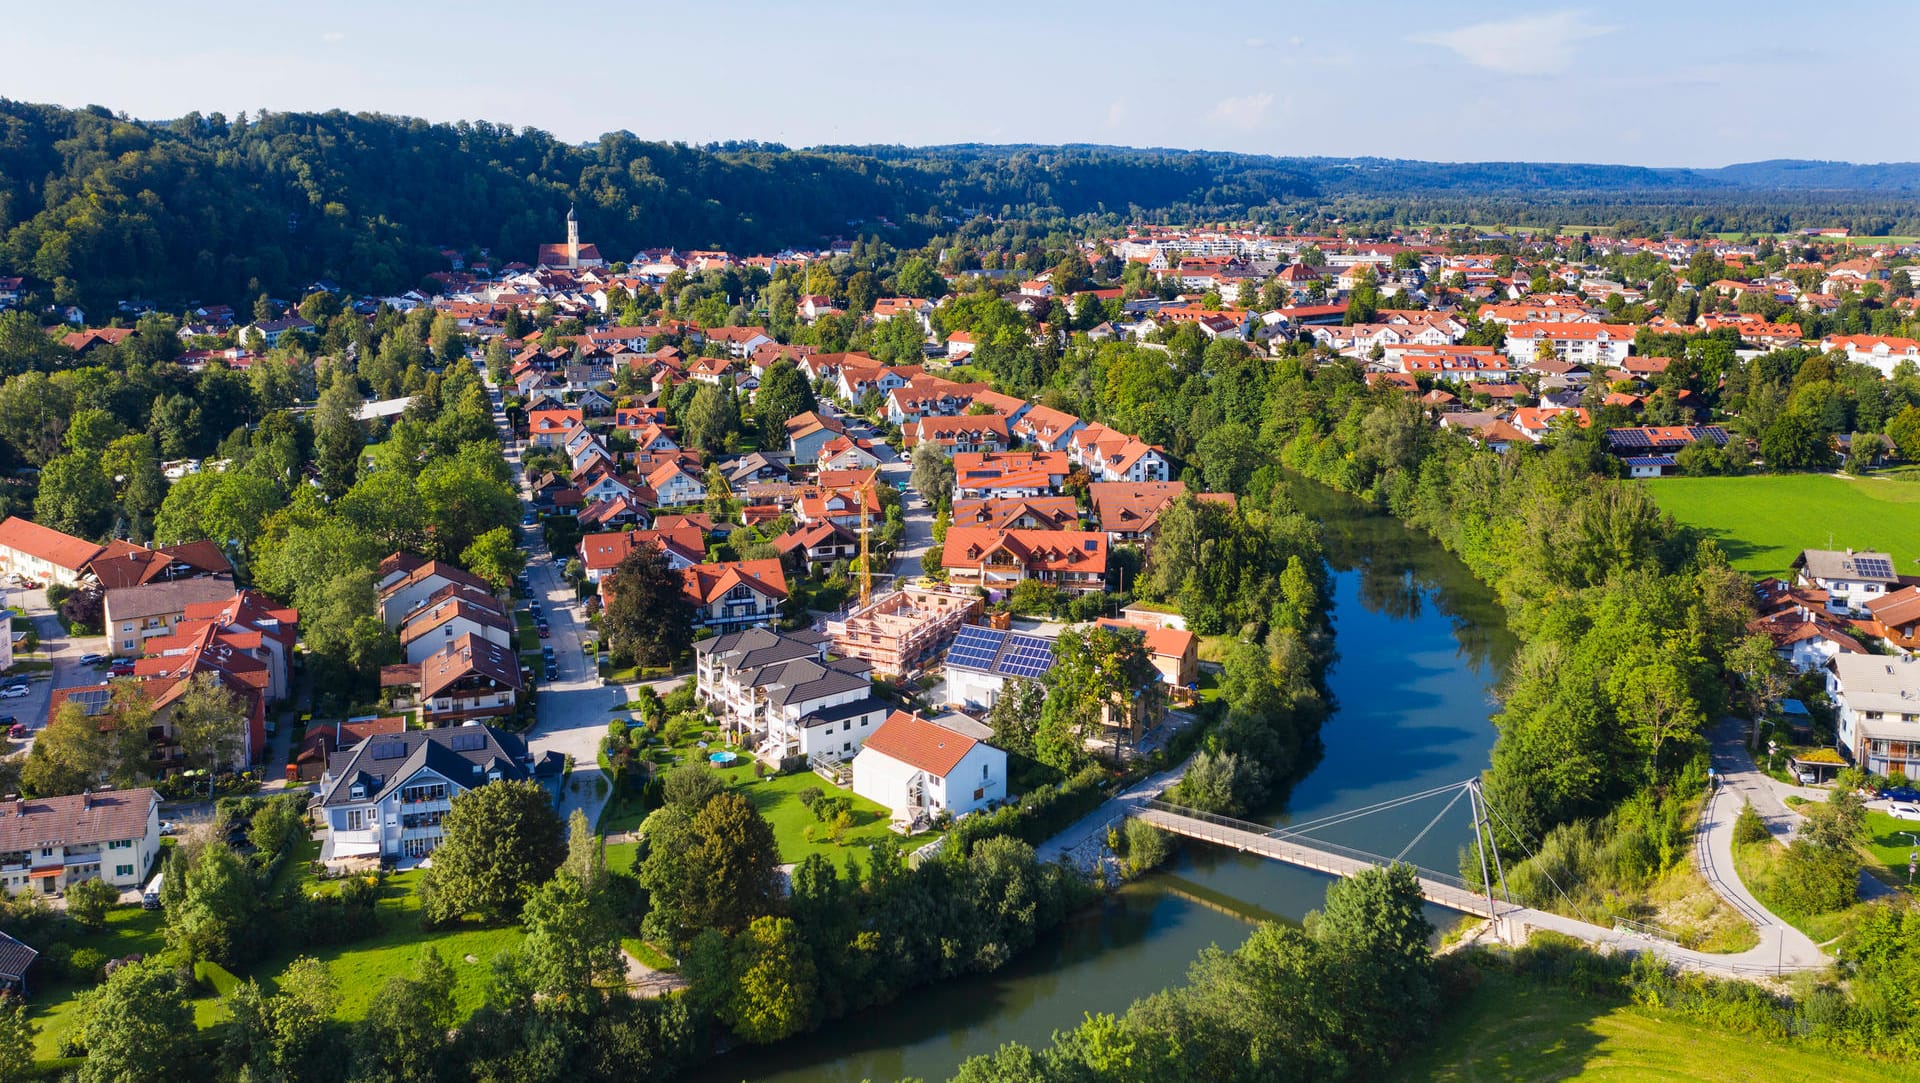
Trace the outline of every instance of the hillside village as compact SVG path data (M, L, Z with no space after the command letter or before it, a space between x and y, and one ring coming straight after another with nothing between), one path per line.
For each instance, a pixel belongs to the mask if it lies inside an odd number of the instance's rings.
M1274 538L1256 604L1188 569L1200 535L1252 533L1240 505L1254 453L1192 436L1164 402L1184 362L1342 373L1397 419L1380 444L1462 438L1487 457L1547 454L1571 434L1595 438L1595 473L1626 479L1871 466L1920 459L1920 341L1914 340L1913 244L1856 245L1829 230L1755 241L1419 230L1378 238L1143 226L1082 240L1047 266L1008 250L901 259L878 291L879 241L762 254L656 249L609 260L568 213L564 240L504 256L446 249L447 268L402 295L363 298L318 280L296 302L261 296L250 315L213 303L169 313L130 299L108 320L38 302L37 282L0 277L0 304L34 318L59 365L115 367L136 356L203 378L314 385L288 397L279 423L313 432L313 455L287 479L295 531L340 514L383 544L346 612L316 574L275 597L258 588L253 550L210 529L171 545L112 508L62 519L115 524L92 537L14 515L0 522L0 567L20 599L11 651L44 661L9 724L33 829L0 849L0 889L60 900L83 879L103 879L131 903L158 892L163 808L215 794L306 793L315 874L430 869L456 798L495 782L535 784L550 807L619 837L674 764L812 782L817 823L779 828L782 865L841 841L858 808L873 832L929 856L966 820L1066 826L1106 798L1108 782L1185 761L1224 711L1231 655L1259 630L1324 651L1313 576ZM1821 696L1834 738L1790 760L1800 782L1828 783L1843 766L1895 780L1920 770L1909 652L1920 643L1920 584L1883 553L1808 549L1788 577L1757 582L1747 628ZM406 534L353 518L385 476L449 469L478 445L486 511L469 523L448 509ZM147 731L143 762L76 767L49 793L46 733ZM241 473L240 442L151 462L180 493ZM1106 381L1072 396L1040 369L1079 356ZM1749 375L1782 350L1807 353L1786 395ZM1242 808L1276 781L1259 772L1233 780L1225 807ZM354 435L345 462L324 457L321 426ZM344 379L316 380L315 358L357 357ZM294 591L329 611L316 637ZM420 443L423 427L458 423L461 437Z

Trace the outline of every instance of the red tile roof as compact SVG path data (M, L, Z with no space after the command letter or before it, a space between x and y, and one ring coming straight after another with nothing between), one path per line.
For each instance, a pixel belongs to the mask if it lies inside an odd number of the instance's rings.
M864 747L937 777L945 778L980 741L902 711L895 710L865 741Z
M10 516L0 523L0 547L11 549L45 561L50 564L77 573L102 551L102 547L94 543L15 516Z

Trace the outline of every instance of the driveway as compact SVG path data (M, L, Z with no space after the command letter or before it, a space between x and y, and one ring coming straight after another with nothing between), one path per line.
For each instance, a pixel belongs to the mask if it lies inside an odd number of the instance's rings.
M85 653L106 653L108 640L103 636L76 638L67 637L57 617L47 605L44 589L23 590L11 587L7 592L7 604L21 606L32 621L44 655L53 661L53 671L30 673L29 694L23 698L0 700L0 716L10 716L27 726L35 734L48 723L52 689L103 683L107 678L105 667L83 666L78 660ZM8 743L16 752L30 749L32 740L30 735L26 741Z

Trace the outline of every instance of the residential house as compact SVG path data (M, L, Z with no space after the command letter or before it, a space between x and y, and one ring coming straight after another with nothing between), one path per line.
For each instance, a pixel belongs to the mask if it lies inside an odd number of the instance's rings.
M731 358L745 359L764 346L774 345L775 341L765 327L718 327L705 329L704 334L707 341L722 344Z
M1524 322L1512 324L1506 331L1505 350L1515 365L1526 365L1548 352L1557 358L1593 366L1612 367L1627 358L1637 330L1634 326L1583 322Z
M440 652L451 642L470 635L505 648L512 648L514 627L504 604L492 595L454 585L446 588L427 603L405 614L398 632L402 649L408 663L419 664L428 656Z
M297 315L282 318L257 321L238 329L235 340L245 344L256 333L262 338L268 348L276 347L287 333L313 333L316 325Z
M777 558L694 565L682 570L684 594L695 607L695 626L727 630L772 623L778 616L781 605L789 594L781 561ZM608 581L603 580L601 587L603 599L607 596Z
M859 539L853 531L830 520L823 520L808 524L798 525L773 540L771 544L788 566L803 574L842 560L852 561L859 553Z
M833 438L846 435L844 425L837 419L810 411L789 419L786 424L788 447L794 463L812 463L817 462L821 447Z
M1013 529L1036 530L1068 530L1080 528L1080 515L1075 497L1066 495L1054 496L972 499L955 501L952 507L950 525L1001 530Z
M1008 452L960 453L954 456L955 476L954 499L994 497L1032 497L1058 493L1070 469L1068 454L1064 451Z
M1842 550L1804 550L1796 557L1791 566L1797 585L1826 591L1828 612L1859 618L1872 617L1870 602L1902 586L1890 556L1884 552Z
M584 414L579 408L550 408L530 411L528 415L528 439L533 446L542 448L560 446L574 430L584 425Z
M765 452L755 452L742 455L720 465L732 491L743 493L748 485L759 482L789 480L791 476L790 464L785 459Z
M1189 689L1197 683L1199 671L1198 637L1190 631L1161 624L1102 618L1097 623L1103 627L1135 630L1142 634L1145 647L1163 683L1174 688Z
M556 789L565 763L551 750L537 761L519 736L489 726L469 725L370 736L351 749L333 754L322 779L316 811L328 829L320 860L333 861L348 858L420 859L429 856L443 838L443 822L455 796L493 782L535 780Z
M1041 681L1054 662L1054 638L974 624L960 629L946 653L944 665L946 700L949 705L964 710L988 710L995 705L1011 680Z
M1912 652L1920 649L1920 586L1909 585L1869 599L1865 605L1872 616L1872 631L1890 644L1904 651Z
M133 789L41 798L9 797L0 802L0 890L9 895L55 895L82 881L96 879L123 890L140 887L160 853L159 796L150 788Z
M512 649L469 633L442 645L439 650L414 663L384 667L381 676L382 687L396 689L395 706L420 706L423 721L429 726L443 726L472 719L512 715L524 686L518 657Z
M683 462L677 460L661 463L644 477L645 486L654 493L657 507L675 507L701 503L707 496L704 481Z
M679 570L702 561L705 556L705 542L703 533L698 527L682 524L666 530L641 530L590 534L582 538L577 549L587 580L596 585L616 570L620 563L642 545L650 543L661 549L666 556L670 569Z
M1836 712L1836 746L1857 766L1875 775L1903 774L1910 778L1920 776L1920 664L1911 653L1898 656L1842 653L1829 660L1825 673L1826 690Z
M1038 451L1064 451L1072 433L1085 426L1085 422L1074 416L1042 405L1033 405L1015 421L1012 432L1014 436Z
M1094 520L1113 543L1144 543L1153 540L1159 518L1172 503L1187 493L1187 486L1181 481L1151 481L1147 482L1094 482L1087 487ZM1234 502L1232 494L1199 494L1199 499L1223 503L1231 506Z
M909 421L903 428L904 443L909 449L924 441L931 441L950 457L957 453L999 452L1007 450L1013 444L1007 418L996 414L987 415L929 416Z
M863 470L878 466L879 460L873 453L866 441L857 441L849 435L838 435L821 445L816 463L819 470Z
M145 640L155 637L170 635L194 604L224 603L235 595L233 579L223 576L207 576L151 583L105 590L103 604L104 622L109 638L109 652L116 657L132 657L143 653Z
M1828 335L1820 341L1819 348L1824 353L1843 350L1849 361L1873 367L1885 377L1891 378L1900 362L1912 361L1920 365L1920 342L1909 338L1861 334L1863 335Z
M225 553L211 541L201 540L177 545L149 548L118 541L109 544L87 565L86 572L105 590L204 576L232 575L232 566Z
M1005 752L982 741L905 712L894 711L868 738L851 766L853 791L892 810L894 819L911 823L930 820L944 811L958 817L1009 798Z
M15 516L10 516L0 523L0 572L43 583L56 583L69 587L77 587L90 563L103 552L103 547L91 542Z
M1088 472L1095 481L1118 482L1163 482L1169 480L1172 464L1161 449L1102 425L1090 425L1073 433L1069 439L1069 458Z
M953 585L997 591L1008 591L1022 581L1037 580L1071 593L1092 593L1106 590L1108 538L1101 532L1008 530L950 527L943 548L943 564Z
M870 664L857 658L827 658L827 639L815 632L778 633L762 628L753 628L696 642L696 694L716 712L730 732L737 733L771 763L800 755L815 763L835 763L854 756L890 710L872 695Z
M491 593L492 585L464 570L442 561L421 559L408 554L395 554L382 562L377 588L382 619L390 629L397 630L406 614L425 603L448 585L459 585L484 593Z

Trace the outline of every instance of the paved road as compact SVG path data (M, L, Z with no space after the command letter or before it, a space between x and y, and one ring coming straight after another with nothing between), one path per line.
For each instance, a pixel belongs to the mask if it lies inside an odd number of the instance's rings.
M902 493L902 511L905 529L899 546L893 555L889 568L896 583L913 580L923 575L922 556L933 543L934 509L924 496L910 487L911 463L903 458L883 464L880 468L882 478Z
M1831 791L1813 787L1796 786L1776 780L1756 767L1747 749L1748 722L1735 718L1722 718L1712 737L1711 763L1720 780L1720 792L1730 795L1729 817L1737 816L1743 804L1751 804L1774 836L1783 843L1791 841L1804 817L1784 803L1789 796L1817 802L1827 800ZM1860 897L1871 899L1893 894L1894 890L1863 870L1860 875ZM1729 819L1722 867L1731 875L1731 823ZM1703 831L1708 813L1703 812Z
M528 555L527 575L533 595L539 601L550 627L550 638L540 641L554 649L558 679L548 682L537 674L536 723L525 735L536 757L550 751L573 756L575 767L558 809L564 819L576 808L584 811L590 824L595 824L608 796L603 790L604 777L597 763L598 746L615 707L628 699L624 688L603 686L595 665L584 656L583 645L592 638L580 606L562 577L566 557L547 554L539 527L520 527L521 545ZM514 473L524 501L527 495L520 469L520 452L507 425L501 391L481 366L482 379L487 383L496 425L501 429L505 456Z

